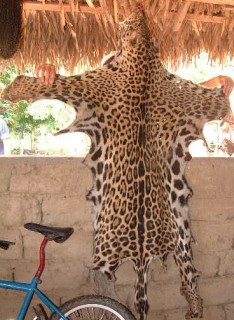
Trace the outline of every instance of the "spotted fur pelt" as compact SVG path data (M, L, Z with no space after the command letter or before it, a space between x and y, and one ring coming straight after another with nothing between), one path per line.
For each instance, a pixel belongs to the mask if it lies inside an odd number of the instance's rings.
M144 12L137 8L120 26L120 47L114 58L109 60L103 67L85 73L79 76L67 77L57 76L55 83L47 86L35 78L19 77L4 91L3 98L13 101L24 99L33 101L43 98L59 99L74 107L77 119L63 132L83 131L91 137L92 145L90 152L85 161L92 171L94 179L93 187L88 196L95 214L94 268L102 270L111 279L120 264L126 260L131 260L137 275L135 301L140 320L145 319L148 310L147 291L147 270L152 259L158 257L164 262L169 253L173 254L181 276L181 292L189 302L189 310L186 315L187 319L195 317L202 317L202 300L197 291L197 273L192 261L190 225L188 213L188 199L192 194L184 174L186 162L191 159L188 147L191 142L199 138L203 138L202 131L204 125L207 121L223 118L230 108L228 100L220 89L212 90L204 88L182 79L168 72L160 62L157 45L152 40Z

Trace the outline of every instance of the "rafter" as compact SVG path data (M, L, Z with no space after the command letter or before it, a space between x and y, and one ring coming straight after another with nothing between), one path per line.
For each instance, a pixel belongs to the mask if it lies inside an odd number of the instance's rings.
M180 28L185 18L191 2L191 0L186 0L181 6L176 14L176 15L173 22L173 31L178 31Z
M234 6L234 0L191 0L194 2L206 3L213 4L225 5L229 5Z
M228 11L234 11L234 6L226 5L223 9L223 10Z
M61 10L61 4L57 3L37 3L30 1L24 1L23 4L23 8L24 10L41 11L49 11L60 12ZM74 9L75 12L82 12L95 14L99 14L103 12L102 8L100 7L91 7L87 5L82 5L78 6L75 6ZM71 6L68 4L62 4L62 5L64 12L71 12Z
M212 23L216 23L223 24L224 23L226 19L225 17L215 16L209 16L201 14L188 14L185 16L185 20L195 21L200 22ZM172 20L175 17L176 13L168 12L168 15L171 16Z
M225 17L224 17L188 14L187 12L189 5L189 3L194 2L201 2L206 3L221 4L227 6L223 9L230 10L234 10L234 0L191 0L187 0L177 13L167 13L173 17L174 21L174 25L173 30L178 31L184 19L185 20L192 20L201 22L220 23L225 23ZM37 3L32 1L24 0L23 5L24 10L41 11L46 11L61 12L61 3ZM74 6L72 11L77 12L89 13L94 14L102 14L104 9L100 6L96 7L90 7L91 2L93 1L89 0L87 5ZM62 4L63 12L71 12L71 4ZM115 19L117 19L118 5L115 8ZM118 3L115 0L114 3Z

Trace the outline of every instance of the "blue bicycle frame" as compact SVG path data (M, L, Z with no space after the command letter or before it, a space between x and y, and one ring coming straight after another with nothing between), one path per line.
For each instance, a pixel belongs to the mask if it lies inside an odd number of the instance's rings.
M26 314L29 307L34 294L36 294L40 299L51 311L56 313L58 315L64 320L68 320L68 319L55 305L52 301L37 288L37 285L41 282L40 277L44 269L45 263L45 254L44 250L46 245L49 239L45 237L42 242L40 249L40 265L34 277L33 278L31 283L16 282L0 280L0 288L20 291L27 292L27 293L21 307L21 309L18 315L17 320L24 320Z
M31 301L34 294L36 294L40 299L52 312L56 312L63 320L67 320L67 317L65 317L49 298L48 298L37 288L37 284L41 281L37 278L33 278L31 283L14 282L10 281L6 281L0 280L0 288L27 292L17 319L18 320L22 320L24 319L29 306Z

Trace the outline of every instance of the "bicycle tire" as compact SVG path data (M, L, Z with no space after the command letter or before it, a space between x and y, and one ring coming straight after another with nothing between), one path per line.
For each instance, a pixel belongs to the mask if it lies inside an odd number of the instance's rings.
M59 308L62 313L67 316L69 320L78 320L76 319L82 320L86 319L93 320L101 320L99 319L106 320L137 320L132 313L127 307L115 300L111 298L103 296L97 295L85 295L87 296L82 296L72 299L65 303ZM62 320L59 316L54 313L50 316L50 320Z

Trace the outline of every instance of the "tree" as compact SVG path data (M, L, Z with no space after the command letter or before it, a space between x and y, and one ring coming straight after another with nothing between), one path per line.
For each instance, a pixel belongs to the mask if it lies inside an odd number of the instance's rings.
M72 122L72 118L74 118L73 113L67 110L63 102L40 101L30 105L25 101L21 101L13 105L5 101L0 100L0 114L3 115L9 127L12 136L20 141L25 138L29 138L31 142L31 148L35 138L41 135L42 130L44 134L46 133L58 131L59 129ZM14 66L11 66L4 71L0 69L0 89L3 90L16 76L16 70ZM30 72L26 72L27 76Z

